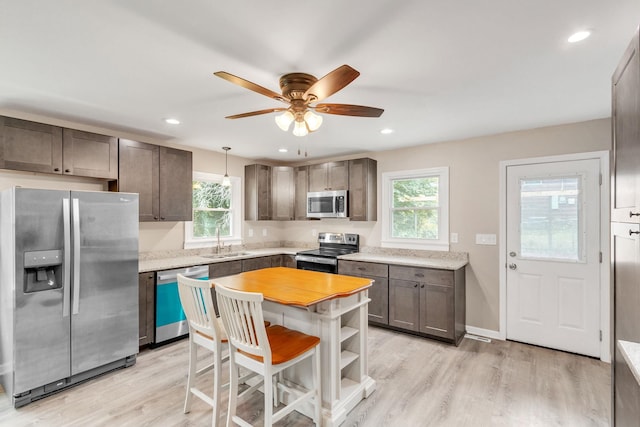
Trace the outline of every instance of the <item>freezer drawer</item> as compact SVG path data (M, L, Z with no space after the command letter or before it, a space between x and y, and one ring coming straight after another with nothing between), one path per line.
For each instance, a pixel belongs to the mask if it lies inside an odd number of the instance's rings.
M161 271L157 273L156 292L155 342L156 345L168 342L188 335L188 326L185 315L182 309L178 291L177 274L181 274L187 277L204 280L208 280L209 267L207 265L178 269Z

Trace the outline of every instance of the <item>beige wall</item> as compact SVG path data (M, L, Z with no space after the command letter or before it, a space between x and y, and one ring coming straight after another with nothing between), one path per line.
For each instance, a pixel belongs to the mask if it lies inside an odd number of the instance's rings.
M363 153L350 158L367 156L378 160L378 183L383 172L445 166L450 168L450 231L458 233L459 243L451 245L451 250L468 252L470 262L467 268L467 325L492 330L499 330L499 283L498 246L475 245L475 233L499 235L499 161L572 153L609 150L611 137L610 118L584 122L419 146L382 152ZM320 231L355 232L360 234L362 246L379 246L381 238L380 222L354 222L338 219L325 219L318 221L245 221L243 227L244 243L261 243L288 241L314 243L316 239L314 233ZM140 251L150 251L178 249L183 248L184 226L182 222L153 223L140 223ZM48 188L103 189L103 183L94 180L0 171L0 189L16 184ZM173 141L160 140L74 124L0 109L1 114L90 131L115 135L163 145L180 146ZM224 153L187 148L194 152L193 163L195 171L224 174ZM243 176L243 167L253 161L229 155L229 175ZM212 143L212 149L220 151L223 143ZM249 229L253 230L253 236L249 237Z

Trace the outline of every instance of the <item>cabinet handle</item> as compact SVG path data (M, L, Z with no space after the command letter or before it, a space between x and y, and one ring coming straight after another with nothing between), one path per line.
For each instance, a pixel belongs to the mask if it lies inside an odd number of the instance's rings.
M424 288L426 286L423 284L422 283L421 288Z
M363 267L358 267L356 268L360 271L364 271L367 270Z
M158 220L159 219L158 216L154 216L154 218L153 216L154 220Z
M160 219L161 220L165 220L165 217L161 216Z
M422 273L416 273L415 276L418 277L423 278L424 276L424 274Z
M414 283L414 288L417 288L418 286L417 282L415 285Z
M56 172L61 170L58 168L54 168L55 173Z
M70 173L71 171L69 169L65 169L64 173L65 172L66 173Z
M629 232L629 236L633 235L634 234L640 234L640 231L632 231L630 228Z
M634 216L640 216L640 212L635 212L635 213L632 211L629 212L629 217L632 218Z

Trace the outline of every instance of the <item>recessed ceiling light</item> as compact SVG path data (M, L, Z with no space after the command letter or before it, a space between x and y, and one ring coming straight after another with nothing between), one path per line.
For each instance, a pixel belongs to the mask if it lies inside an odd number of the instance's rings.
M176 125L180 124L180 121L174 118L169 118L165 119L165 121L166 123Z
M590 33L592 32L584 30L586 31L579 31L573 34L568 38L568 42L571 43L575 43L583 40L587 38L592 34Z
M380 131L380 133L387 135L385 134L390 134L394 132L393 129L387 128L385 128Z
M285 153L288 152L288 149L286 148L280 148L277 150L281 153Z

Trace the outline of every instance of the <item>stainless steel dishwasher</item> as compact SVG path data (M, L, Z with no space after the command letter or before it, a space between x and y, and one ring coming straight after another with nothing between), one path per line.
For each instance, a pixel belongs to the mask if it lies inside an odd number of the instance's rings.
M181 274L187 277L204 280L208 280L209 267L205 265L184 268L160 271L157 274L156 289L155 320L155 338L154 342L156 345L182 338L188 334L188 326L185 315L182 309L178 291L177 274Z

